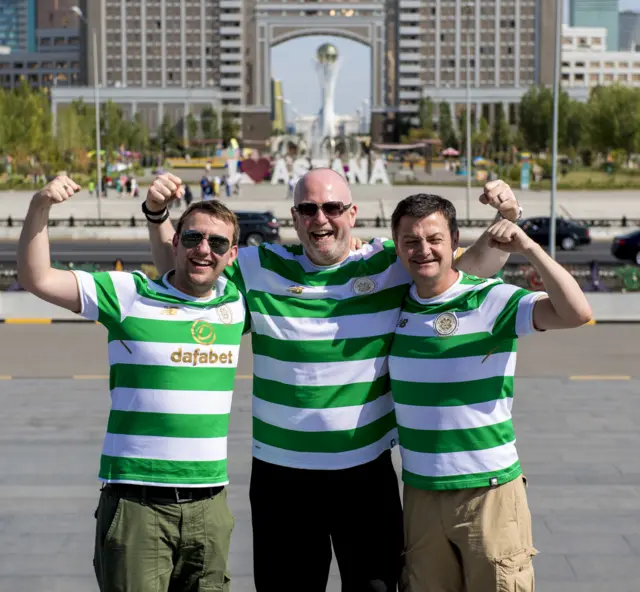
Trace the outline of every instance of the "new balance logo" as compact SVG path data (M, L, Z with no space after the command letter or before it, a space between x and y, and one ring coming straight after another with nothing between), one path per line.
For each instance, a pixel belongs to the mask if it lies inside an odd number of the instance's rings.
M404 318L406 319L400 319L397 324L397 327L403 328L406 327L407 323L408 323L408 319Z

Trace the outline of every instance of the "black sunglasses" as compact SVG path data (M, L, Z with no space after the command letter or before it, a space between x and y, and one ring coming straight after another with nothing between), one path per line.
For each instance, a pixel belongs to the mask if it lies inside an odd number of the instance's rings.
M347 204L337 201L330 201L321 204L317 204L312 202L303 202L293 208L294 210L307 217L313 217L317 215L319 209L322 209L323 213L328 217L333 218L341 216L346 211L354 204Z
M222 236L212 235L207 237L201 232L193 230L186 230L182 232L180 239L183 246L188 249L192 249L200 245L202 241L206 238L210 248L213 253L220 256L226 254L230 247L230 242L228 238Z

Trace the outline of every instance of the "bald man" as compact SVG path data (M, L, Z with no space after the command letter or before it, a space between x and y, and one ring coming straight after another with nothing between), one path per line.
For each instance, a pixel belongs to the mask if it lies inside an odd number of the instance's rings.
M241 249L229 276L246 298L251 317L253 358L253 459L250 492L253 531L254 577L257 592L325 592L333 547L341 574L343 592L395 592L402 567L403 537L402 512L397 479L389 453L398 440L390 389L387 357L404 296L411 280L397 258L393 242L378 238L354 252L350 247L357 211L345 179L331 169L313 169L297 182L291 214L301 245L265 245ZM160 271L173 267L173 252L169 247L175 231L163 213L168 203L182 194L181 180L168 175L164 191L146 198L154 260ZM502 267L508 255L490 248L485 234L459 258L458 267L473 275L492 276ZM522 213L509 187L500 181L487 185L481 200L496 207L504 217L514 219Z

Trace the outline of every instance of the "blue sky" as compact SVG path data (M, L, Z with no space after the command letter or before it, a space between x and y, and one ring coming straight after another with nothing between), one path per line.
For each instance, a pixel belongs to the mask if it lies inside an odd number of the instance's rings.
M338 37L314 36L295 39L272 48L272 77L282 80L284 95L291 102L291 106L302 114L316 113L320 105L320 90L317 75L313 66L313 59L316 50L322 43L331 42L337 47L342 58L342 62L336 89L336 113L341 114L355 114L356 109L362 106L363 99L370 97L371 74L370 59L370 49L365 45ZM631 10L640 11L640 0L619 0L620 10ZM568 0L565 0L565 21L568 11ZM289 119L293 119L294 115L290 108L287 114Z

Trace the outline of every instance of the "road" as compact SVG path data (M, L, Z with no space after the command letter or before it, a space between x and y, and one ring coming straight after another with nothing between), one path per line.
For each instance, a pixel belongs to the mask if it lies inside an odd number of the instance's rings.
M152 262L149 242L137 241L53 241L51 245L51 255L53 260L63 262L72 262L110 263L120 258L124 263L139 263ZM583 246L573 251L567 251L557 250L557 260L563 264L580 263L589 263L594 260L600 263L619 263L610 253L610 242L604 241L595 241L589 245ZM0 242L0 264L14 263L16 259L16 242ZM512 262L517 263L524 262L516 257L512 257ZM463 241L463 246L470 244Z
M539 592L637 592L640 588L640 430L640 369L637 363L637 345L640 340L640 325L598 326L528 337L520 343L514 414L520 457L529 481L528 495L534 524L536 587ZM15 592L97 592L91 565L95 508L98 494L96 474L109 406L105 330L94 324L34 326L0 325L0 342L4 344L0 362L0 470L0 590ZM251 362L248 339L243 343L231 417L229 445L230 472L229 501L236 518L230 556L233 592L252 592L252 554L248 492L251 446ZM334 563L328 592L340 590L338 572Z

